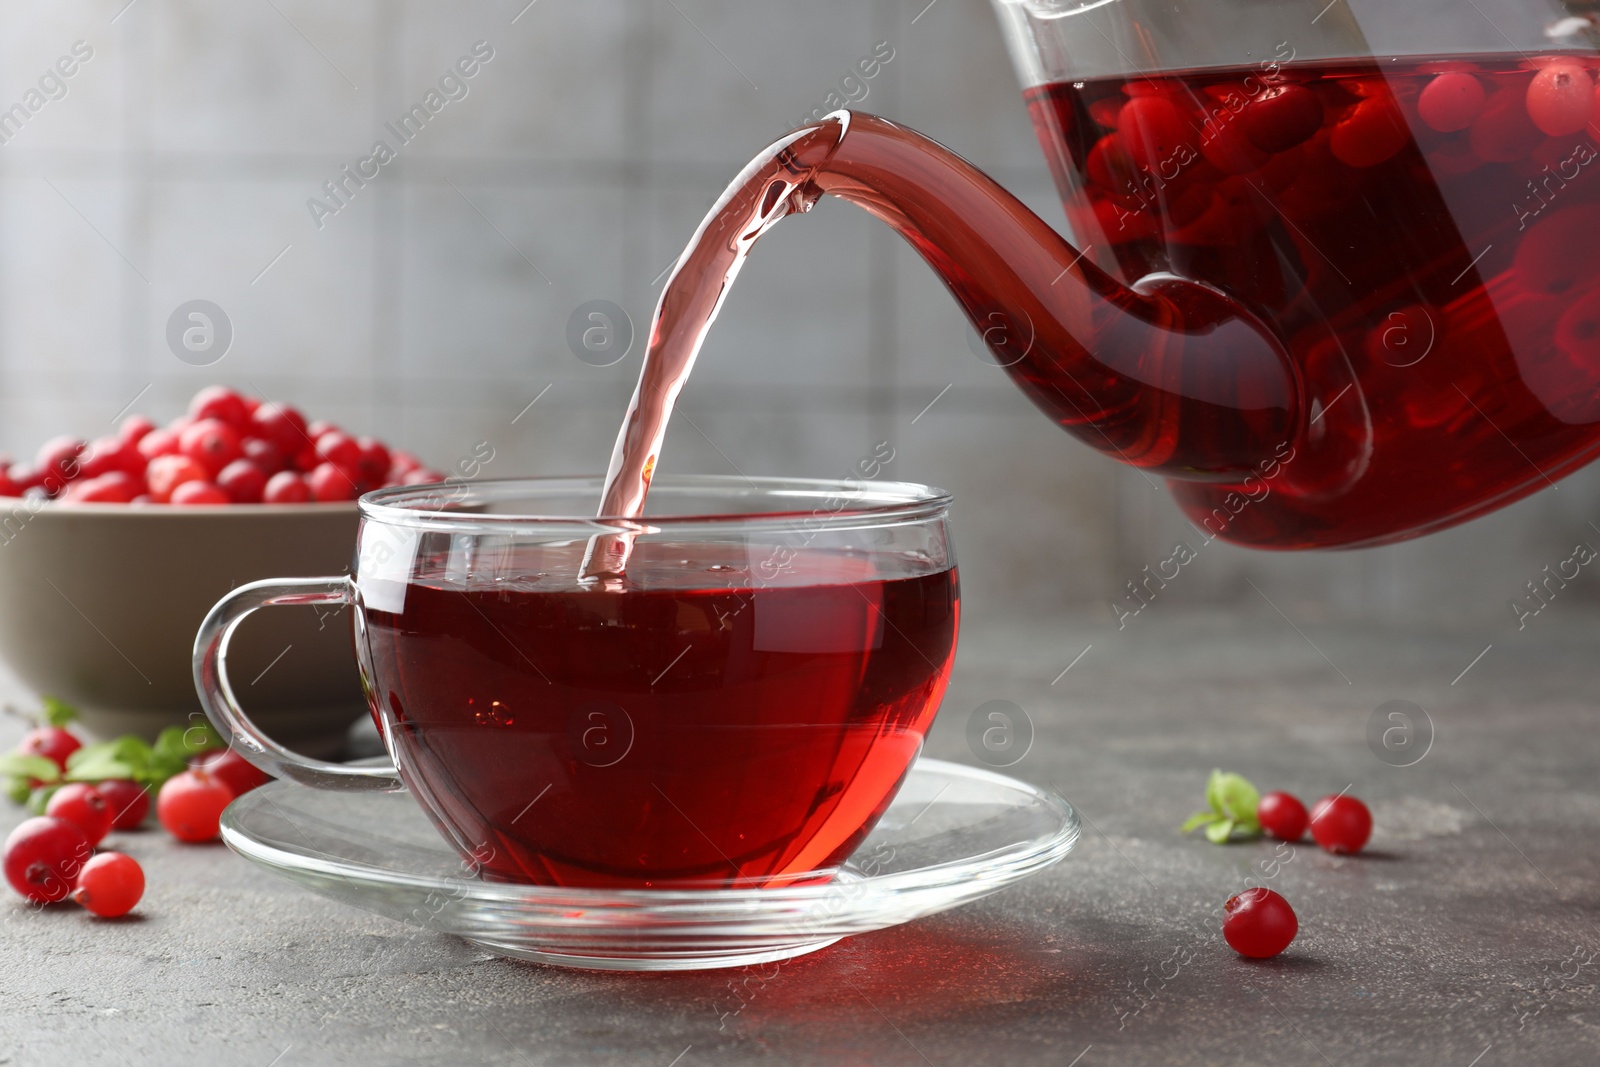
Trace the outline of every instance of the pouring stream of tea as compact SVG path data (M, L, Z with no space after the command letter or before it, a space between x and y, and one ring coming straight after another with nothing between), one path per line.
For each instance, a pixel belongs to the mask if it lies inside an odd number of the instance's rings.
M670 413L691 372L703 342L739 272L758 238L783 217L810 209L821 194L808 180L843 138L849 122L831 117L822 123L796 130L774 144L740 173L709 212L675 266L655 311L640 378L615 444L606 478L599 516L634 518L642 513L664 440ZM579 573L584 580L622 577L635 535L621 532L592 537Z

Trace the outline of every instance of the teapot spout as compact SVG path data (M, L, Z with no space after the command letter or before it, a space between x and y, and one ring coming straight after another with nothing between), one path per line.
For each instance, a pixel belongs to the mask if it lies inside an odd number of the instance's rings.
M1184 480L1226 480L1255 468L1296 437L1304 407L1293 365L1273 331L1223 291L1172 275L1151 275L1128 287L1109 276L1000 185L942 145L904 127L865 113L837 112L823 120L845 128L826 161L809 175L812 188L859 205L903 236L943 280L995 357L1039 408L1091 447L1135 466Z

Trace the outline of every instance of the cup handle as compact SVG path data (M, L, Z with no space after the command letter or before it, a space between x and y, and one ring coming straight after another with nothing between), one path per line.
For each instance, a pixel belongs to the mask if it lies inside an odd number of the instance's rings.
M315 788L348 791L394 791L404 788L392 761L380 766L354 766L309 758L288 750L263 734L239 706L228 677L225 662L231 637L239 624L253 612L263 607L326 604L353 605L355 588L347 576L296 579L271 579L248 583L232 590L210 610L195 639L193 669L197 693L208 718L247 760L269 774Z

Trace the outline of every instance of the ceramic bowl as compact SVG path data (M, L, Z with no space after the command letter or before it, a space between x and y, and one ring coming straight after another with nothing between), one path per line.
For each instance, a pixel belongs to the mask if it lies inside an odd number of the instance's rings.
M153 737L162 727L204 718L193 687L191 662L195 634L210 607L233 586L263 578L332 575L349 570L358 522L355 503L194 507L73 504L0 498L0 658L28 687L79 706L85 729L101 738L130 733ZM348 613L308 607L256 614L241 625L230 653L231 678L241 701L274 737L310 755L328 755L339 747L350 724L366 710L355 665Z

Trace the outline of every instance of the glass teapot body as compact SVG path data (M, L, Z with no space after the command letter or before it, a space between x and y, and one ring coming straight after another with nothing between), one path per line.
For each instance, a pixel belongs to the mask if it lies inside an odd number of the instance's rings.
M1532 0L1441 0L1426 8L1377 0L994 0L1036 130L1062 196L1073 244L1109 278L1133 289L1171 275L1212 288L1265 324L1285 352L1299 402L1282 440L1257 442L1257 460L1226 471L1161 469L1188 516L1211 535L1268 549L1357 546L1403 539L1466 520L1545 487L1600 453L1600 54L1589 5ZM1039 405L1057 416L1070 367L1053 379L1050 361L1029 358L1008 367Z

